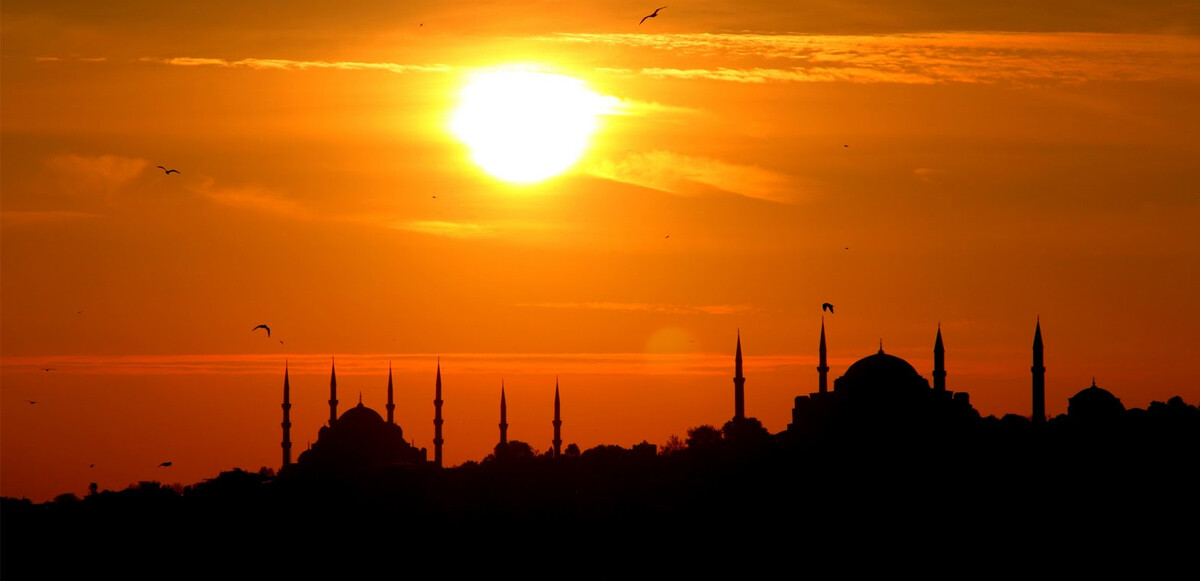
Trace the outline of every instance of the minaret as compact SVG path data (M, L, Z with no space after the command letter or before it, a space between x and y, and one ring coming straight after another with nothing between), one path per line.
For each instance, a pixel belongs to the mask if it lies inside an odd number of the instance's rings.
M735 390L734 394L735 400L735 409L734 420L740 420L745 418L744 407L744 387L745 379L743 375L743 370L742 353L740 341L740 329L738 332L736 352L735 357L735 376L733 379Z
M283 399L282 408L283 412L282 429L283 434L282 445L282 455L283 459L282 464L284 468L291 464L291 450L290 431L291 425L290 418L290 388L287 362L285 360L285 379L283 389Z
M392 367L390 362L389 364L389 373L387 391L387 405L386 403L387 421L388 424L394 424L394 410L395 406L393 398L393 386Z
M944 357L945 352L939 323L934 349L934 368L933 372L934 384L934 390L938 392L946 392L946 386L945 381L946 375Z
M330 412L329 425L331 426L336 422L337 416L337 405L338 401L336 397L336 385L335 362L331 364L330 398L329 402L330 408Z
M827 393L828 389L828 374L829 368L827 364L827 351L824 324L822 316L819 350L819 364L817 368L819 375L818 393L823 394Z
M558 379L556 376L556 387L554 403L554 419L552 423L554 428L554 436L552 441L553 447L553 456L557 458L561 455L561 425L562 423Z
M500 444L503 445L507 444L507 431L508 425L506 419L506 404L503 380L502 382L502 389L500 407L500 422L499 426L500 430Z
M441 468L443 464L443 451L442 446L444 441L442 437L442 400L440 368L440 356L437 365L437 372L435 384L435 397L434 401L435 411L434 425L435 431L433 443L434 443L434 461L436 466Z
M1045 385L1044 347L1040 330L1040 316L1037 323L1033 345L1032 386L1032 420L1035 424L1044 423L1046 419L1045 414L1045 396L1044 391Z

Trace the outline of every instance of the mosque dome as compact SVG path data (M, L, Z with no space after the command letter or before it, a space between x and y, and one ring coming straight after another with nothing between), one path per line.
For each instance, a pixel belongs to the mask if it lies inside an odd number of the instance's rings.
M851 365L843 375L835 380L834 390L852 394L866 392L886 391L891 392L907 392L919 389L929 389L929 383L906 361L898 357L887 354L881 348L877 353L863 358Z
M338 425L358 425L367 426L385 423L381 415L370 408L366 407L360 402L358 405L343 413L338 420Z
M1093 378L1092 386L1082 390L1068 400L1068 417L1087 420L1116 417L1125 411L1123 404L1110 392L1102 388L1097 387Z

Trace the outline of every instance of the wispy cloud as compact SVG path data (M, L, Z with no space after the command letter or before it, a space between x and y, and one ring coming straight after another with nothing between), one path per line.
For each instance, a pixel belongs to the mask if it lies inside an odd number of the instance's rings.
M926 168L923 167L919 168L914 168L912 171L913 175L919 180L924 182L928 182L935 176L947 173L945 170L933 168Z
M730 355L725 353L471 353L426 354L371 353L367 354L335 354L337 373L341 376L385 376L390 365L395 373L431 373L436 361L440 361L443 374L452 374L460 379L475 375L503 374L510 375L535 375L543 373L606 375L723 375L728 373ZM51 368L56 375L277 375L281 381L285 360L294 381L296 375L329 374L332 354L287 354L199 354L110 356L74 355L7 357L1 361L5 374L44 374L43 368ZM808 366L815 363L815 355L781 355L745 356L746 367L764 372L776 369Z
M480 224L442 221L405 221L392 223L391 228L427 234L457 238L475 238L492 236L496 234L496 230L494 226Z
M713 34L648 35L638 34L560 34L537 39L545 42L610 45L655 50L696 57L720 66L697 68L604 68L604 72L665 78L700 79L744 83L789 82L832 82L925 84L940 83L1001 83L1024 84L1075 83L1094 81L1148 81L1170 79L1200 80L1200 38L1187 36L1086 33L961 33L848 36Z
M669 314L698 314L725 315L751 311L754 308L749 305L709 305L691 306L649 303L595 302L542 302L538 303L522 303L515 306L540 308L565 309L601 310L628 312L653 312Z
M215 58L189 57L157 58L143 57L140 61L187 67L210 66L233 68L246 68L260 70L316 70L325 69L351 71L383 71L395 73L434 72L444 72L452 70L451 66L443 64L434 64L422 65L379 62L329 61L308 61L281 59L269 59L249 58L237 60L230 60Z
M590 175L619 182L628 183L680 195L698 195L714 189L758 199L787 203L797 201L796 185L788 176L757 167L740 165L709 158L692 156L666 151L653 151L644 153L631 154L619 159L605 159L594 162L584 170Z
M105 155L93 156L70 153L49 156L45 162L46 167L52 171L62 191L68 194L81 197L89 197L100 195L110 202L113 195L124 188L150 165L147 160L113 155Z
M231 186L219 185L212 178L208 178L198 184L190 187L193 193L215 203L231 207L293 217L310 217L310 211L298 202L270 189L256 185L235 185Z

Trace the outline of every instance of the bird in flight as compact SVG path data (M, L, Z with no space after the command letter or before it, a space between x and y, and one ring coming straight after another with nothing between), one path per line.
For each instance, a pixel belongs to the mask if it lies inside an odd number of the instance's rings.
M156 166L160 169L163 169L166 175L168 175L172 173L180 173L178 170L174 169L168 169L163 166L159 165L160 166Z
M271 335L271 331L269 327L265 324L260 324L253 328L252 332L260 328L265 329L269 338Z
M33 405L38 403L37 401L29 400L25 400L31 405Z
M41 369L45 372L49 372L55 370L52 368L43 368Z
M172 464L172 462L168 461L167 462L163 462L158 465L158 467L170 467Z
M834 312L834 306L827 302L822 304L822 309L823 311L827 311L831 313L832 315Z
M664 6L656 9L650 14L644 17L639 21L639 25L643 23L646 19L656 17L660 10L664 9L668 6Z

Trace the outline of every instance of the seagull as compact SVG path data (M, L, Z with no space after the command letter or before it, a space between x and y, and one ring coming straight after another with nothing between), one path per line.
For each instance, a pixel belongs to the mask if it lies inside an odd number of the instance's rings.
M33 405L38 403L37 401L29 400L25 400L31 405Z
M834 306L827 302L822 304L822 310L825 311L829 311L832 315L834 312Z
M668 6L664 6L658 8L654 10L654 12L644 17L639 21L639 25L643 23L646 19L656 17L660 10L664 9Z
M163 166L159 165L160 166L156 166L160 169L163 169L166 175L168 175L172 173L180 173L178 170L174 169L168 169Z
M158 467L170 467L172 464L172 462L168 461L167 462L163 462L158 465Z
M271 335L271 331L269 327L265 324L260 324L253 328L252 332L260 328L265 329L269 338Z
M43 368L41 369L45 372L49 372L55 370L52 368Z

